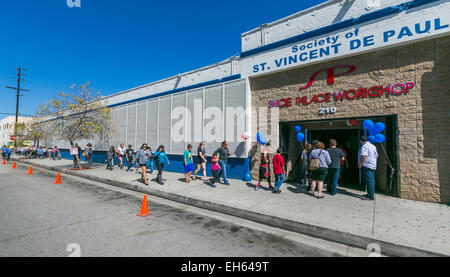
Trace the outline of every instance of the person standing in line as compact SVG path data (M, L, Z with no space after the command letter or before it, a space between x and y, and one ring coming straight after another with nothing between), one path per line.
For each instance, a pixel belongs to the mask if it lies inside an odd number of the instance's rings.
M344 171L346 167L348 167L347 157L347 153L343 145L340 145L340 147L338 147L344 154L344 160L341 160L340 165L340 170L339 174L338 183L342 184L343 174Z
M137 162L141 168L142 172L141 173L141 181L145 183L145 185L148 185L147 174L147 163L151 156L151 153L149 149L148 150L148 145L144 143L141 147L137 154L136 159Z
M317 198L324 198L322 193L323 187L323 183L327 175L328 171L328 167L331 163L331 159L329 154L325 149L324 151L325 145L320 141L316 143L315 148L311 153L309 157L311 174L310 172L310 179L312 180L310 194L311 196L315 196L314 194L316 186L317 184L318 188L318 194Z
M81 147L76 143L75 142L74 148L75 148L77 152L75 153L78 153L74 155L74 167L78 167L81 168L81 162L80 164L81 158L80 159L81 155Z
M185 179L186 183L189 183L191 174L193 171L193 163L192 150L192 146L190 143L187 147L187 150L185 150L184 155L184 165Z
M39 147L37 150L38 154L38 158L41 159L43 158L43 151L42 147Z
M230 185L227 178L227 164L229 156L231 156L233 153L230 152L228 148L228 143L225 141L224 141L219 149L218 149L213 153L219 155L219 165L221 169L219 175L219 181L221 176L223 175L224 184L226 185Z
M54 161L57 157L58 160L61 160L61 157L60 152L57 146L55 146L53 150L54 156Z
M377 162L378 154L375 145L369 142L367 136L362 136L360 141L362 145L359 151L358 156L358 166L361 170L361 179L362 185L367 188L367 194L362 196L361 200L375 200L375 172L377 168Z
M200 170L201 168L203 171L203 179L201 179L205 181L207 180L206 173L206 165L207 161L206 157L205 144L204 142L201 142L198 147L197 152L198 152L197 161L197 168L193 175L193 179L195 180L196 179L196 175Z
M256 185L255 190L259 191L262 190L261 183L262 179L267 179L269 187L269 189L273 189L273 187L271 184L270 163L270 155L269 155L267 147L271 147L269 142L265 145L266 147L262 150L261 155L261 160L259 170L259 178L257 186Z
M162 174L165 164L170 165L170 160L169 160L164 148L164 145L160 145L157 150L154 154L153 158L154 158L158 172L157 177L157 181L160 185L164 185Z
M4 144L1 148L1 153L4 161L5 159L6 161L6 147Z
M12 149L11 149L8 147L6 147L6 160L9 161L10 161L10 160Z
M326 179L327 187L327 191L332 195L336 195L337 193L338 180L339 178L341 164L345 159L344 153L339 149L337 147L337 141L334 139L330 139L329 142L330 146L327 150L330 156L331 160L331 164L329 165L328 172Z
M308 159L309 155L312 150L312 146L311 143L306 143L306 145L301 154L302 167L301 170L301 178L300 183L303 185L308 185Z
M92 156L93 152L92 145L91 143L88 143L87 146L84 151L84 155L88 164L88 166L92 165Z
M116 151L117 156L118 154L119 164L119 168L122 169L123 169L123 158L124 158L126 153L126 149L124 148L124 144L120 144L120 145Z
M128 149L126 151L127 167L126 171L128 172L131 168L134 162L134 153L135 153L133 149L132 148L132 144L128 145Z
M107 166L106 169L112 171L114 167L114 158L116 153L115 151L115 147L113 146L112 145L106 155Z
M278 194L282 193L281 192L280 188L281 186L285 180L285 168L284 170L285 162L283 156L281 155L282 151L282 148L278 148L277 151L276 155L274 155L273 162L273 166L275 177L275 188L272 193Z
M211 169L212 175L213 176L210 180L211 184L211 187L215 188L215 182L218 182L219 180L219 173L220 169L219 162L219 155L216 153L212 155L211 161L212 165Z

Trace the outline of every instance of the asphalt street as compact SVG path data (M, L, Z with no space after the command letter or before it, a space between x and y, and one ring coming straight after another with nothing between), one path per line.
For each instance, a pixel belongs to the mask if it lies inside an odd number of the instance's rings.
M260 256L264 257L301 256L337 256L331 252L250 228L152 201L151 195L149 205L152 215L145 218L136 216L140 209L143 198L98 186L93 182L73 177L63 176L64 184L54 185L56 174L48 171L35 169L32 176L27 175L28 168L18 165L17 169L0 165L0 256L44 256L65 257L70 255L93 256L133 256L168 257L179 256L184 257L207 256Z

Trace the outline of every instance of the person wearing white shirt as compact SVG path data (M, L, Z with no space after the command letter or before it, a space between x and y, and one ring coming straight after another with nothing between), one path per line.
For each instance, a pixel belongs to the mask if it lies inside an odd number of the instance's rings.
M375 188L375 172L377 168L377 160L378 156L377 149L373 144L369 142L367 136L361 136L361 142L362 146L361 147L358 154L358 166L361 170L361 179L362 183L367 189L367 194L360 199L364 200L375 200L374 194Z
M126 147L125 149L124 144L120 144L119 148L116 151L117 157L118 155L119 163L119 168L122 169L123 169L123 160L126 154Z

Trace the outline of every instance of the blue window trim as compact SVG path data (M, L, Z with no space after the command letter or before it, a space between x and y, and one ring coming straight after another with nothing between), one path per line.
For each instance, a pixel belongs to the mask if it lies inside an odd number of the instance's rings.
M387 16L396 14L406 10L414 8L442 0L415 0L410 2L405 3L395 6L388 7L369 13L363 15L357 18L352 18L307 32L299 35L250 50L242 52L240 56L242 58L254 55L263 52L271 50L279 47L295 43L321 35L325 35L332 32L340 30L360 24L376 19Z
M141 101L150 99L164 96L180 92L194 89L203 87L222 83L234 80L241 79L241 74L237 74L231 76L225 77L221 79L217 79L197 84L181 88L163 92L147 96L134 99L122 102L115 104L109 105L106 107L110 108L123 105Z

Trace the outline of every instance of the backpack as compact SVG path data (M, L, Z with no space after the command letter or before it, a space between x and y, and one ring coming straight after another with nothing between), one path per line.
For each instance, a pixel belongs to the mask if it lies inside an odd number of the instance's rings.
M159 152L158 155L155 156L154 154L153 158L155 161L157 165L159 162L159 157L162 152Z
M322 148L317 158L313 159L311 159L309 166L309 170L312 171L316 170L320 168L319 163L319 158L322 152Z

